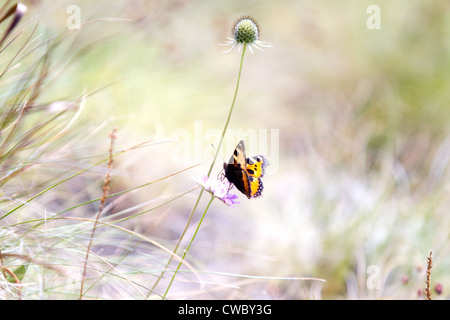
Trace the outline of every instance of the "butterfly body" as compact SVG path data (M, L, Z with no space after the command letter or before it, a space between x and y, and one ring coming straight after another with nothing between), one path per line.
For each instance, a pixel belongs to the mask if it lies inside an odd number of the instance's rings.
M238 144L228 163L224 163L225 176L229 182L235 185L237 189L247 196L250 199L260 197L263 190L263 184L261 178L265 175L265 170L268 164L268 159L264 156L260 155L253 157L246 158L245 151L244 141L241 140Z

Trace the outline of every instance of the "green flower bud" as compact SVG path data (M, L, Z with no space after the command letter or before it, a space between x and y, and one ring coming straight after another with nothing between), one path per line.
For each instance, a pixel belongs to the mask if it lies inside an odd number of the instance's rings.
M238 46L238 52L243 46L247 46L253 54L252 46L253 47L263 51L262 47L273 47L266 43L259 40L260 32L259 26L256 21L252 18L248 16L245 16L238 19L234 25L233 30L233 38L227 38L229 41L225 44L220 44L225 46L232 45L230 49L222 53L226 53L230 51L235 47Z
M234 40L238 43L242 43L251 44L258 40L259 34L259 28L255 20L250 17L246 16L247 17L242 17L237 20L233 29Z

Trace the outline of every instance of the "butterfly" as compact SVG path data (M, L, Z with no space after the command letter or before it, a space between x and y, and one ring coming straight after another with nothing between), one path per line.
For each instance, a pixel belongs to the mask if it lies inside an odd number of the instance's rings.
M246 158L244 142L242 139L236 147L228 163L224 163L224 168L225 176L229 182L235 185L237 189L247 196L250 199L260 197L263 190L263 184L261 179L264 175L268 162L267 157L260 155L254 157Z

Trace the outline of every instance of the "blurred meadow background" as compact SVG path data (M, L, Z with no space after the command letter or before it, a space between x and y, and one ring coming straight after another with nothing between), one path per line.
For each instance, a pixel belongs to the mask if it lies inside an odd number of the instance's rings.
M235 109L211 177L219 176L239 140L245 139L247 155L268 154L271 164L265 177L263 197L249 200L237 191L240 203L230 206L214 200L166 298L176 299L424 299L428 255L432 250L431 299L448 299L450 292L450 134L450 3L444 0L362 1L172 1L22 1L27 10L13 30L6 34L13 17L0 22L0 32L8 35L0 48L0 217L0 298L10 299L161 299L210 197L203 195L174 260L168 264L201 189L192 178L208 172L233 98L240 60L237 50L222 54L234 23L241 15L251 15L261 26L261 39L274 47L246 54ZM366 26L373 13L366 10L375 3L380 9L380 30ZM17 2L5 1L0 16L4 16ZM109 196L101 200L106 184Z

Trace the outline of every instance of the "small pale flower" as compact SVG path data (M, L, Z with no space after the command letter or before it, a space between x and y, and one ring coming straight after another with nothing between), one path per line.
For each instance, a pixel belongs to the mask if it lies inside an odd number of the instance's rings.
M238 198L236 194L229 194L230 184L226 179L224 181L209 179L206 174L201 176L194 179L201 187L223 202L229 206L240 202L234 201Z
M230 49L222 53L230 52L234 47L238 46L238 53L243 45L247 45L251 52L253 53L252 47L256 48L262 51L264 50L259 47L273 47L267 43L263 42L259 40L260 32L259 26L254 19L248 16L245 16L238 19L235 24L233 28L233 38L227 37L228 41L224 44L220 44L226 46L233 45Z

